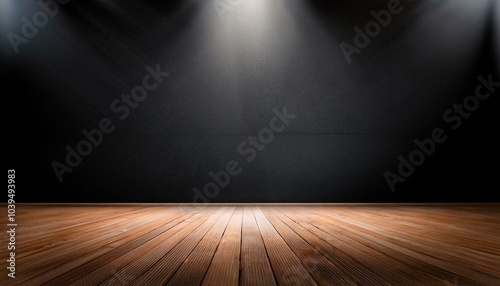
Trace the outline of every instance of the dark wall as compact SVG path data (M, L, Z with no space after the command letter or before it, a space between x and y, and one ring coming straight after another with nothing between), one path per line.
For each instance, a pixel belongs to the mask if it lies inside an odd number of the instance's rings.
M18 201L31 202L189 202L196 201L225 202L498 202L497 162L499 158L498 139L498 92L493 92L461 123L444 121L442 114L474 93L482 78L499 81L500 14L498 0L400 1L400 9L369 43L352 55L349 64L340 46L343 42L355 46L355 27L361 28L374 19L370 12L384 10L391 1L332 1L306 0L243 0L220 17L212 1L72 1L63 6L27 43L18 44L19 52L15 52L8 36L10 31L22 36L23 16L30 20L41 7L34 1L3 1L0 14L2 27L1 79L7 126L5 138L8 169L16 168ZM437 146L407 178L398 172L399 156L407 159L416 146L414 141L429 138L435 128L441 128L448 139L443 143L432 143ZM125 103L118 102L113 112L111 104L143 82L147 66L168 73L156 87L125 116ZM75 150L84 137L82 130L93 131L106 117L114 128L91 151L72 167L67 161L66 145ZM236 161L241 172L224 187L217 187L209 173L225 170L228 161ZM283 114L284 109L295 117L270 139L266 132L277 111ZM250 148L246 141L260 132L269 143ZM386 180L388 173L396 182L392 192ZM195 197L194 187L205 197Z

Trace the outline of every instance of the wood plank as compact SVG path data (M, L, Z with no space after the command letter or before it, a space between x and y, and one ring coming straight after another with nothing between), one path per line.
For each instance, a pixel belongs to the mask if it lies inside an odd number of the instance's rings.
M18 222L29 221L29 225L19 230L19 234L26 238L21 242L30 244L42 241L47 238L55 238L66 233L73 233L79 228L87 226L95 226L96 221L106 223L111 219L117 217L121 217L125 213L132 214L144 211L142 207L130 207L122 209L101 209L93 207L87 207L83 208L74 208L64 209L58 208L46 213L42 220L39 219L35 212L25 217L18 217ZM48 227L51 231L47 232ZM65 218L63 220L59 218Z
M300 260L290 248L263 213L259 207L253 207L252 209L263 239L266 249L276 280L279 285L317 285L314 280L304 267Z
M240 266L240 256L241 238L242 217L243 207L237 207L226 229L215 254L208 270L203 280L202 285L227 286L238 285Z
M112 285L123 280L130 282L139 277L146 269L174 247L208 219L213 216L220 213L215 209L204 210L192 216L172 223L170 228L157 236L146 241L142 244L118 256L113 260L97 268L91 272L87 270L86 275L75 281L73 285L95 285L100 283L104 285L108 284Z
M327 222L320 225L316 224L316 227L330 234L336 238L345 242L352 246L350 253L354 252L354 248L360 249L371 255L377 254L372 251L378 252L392 259L392 261L386 261L378 256L377 260L394 269L413 277L417 281L423 279L429 275L435 276L438 280L447 282L456 280L465 281L465 283L473 285L478 283L463 277L459 274L453 274L425 261L416 258L407 253L404 248L389 244L384 240L366 233L363 230L359 231L352 226L336 220L330 219ZM310 215L304 210L300 210L304 217L308 217L313 221L317 221L317 219L328 216L316 209L313 209L314 214ZM373 263L367 263L369 266ZM408 265L406 267L401 265Z
M38 239L24 240L18 244L24 251L20 254L20 258L27 256L34 258L48 246L50 246L51 251L55 252L57 248L62 248L71 247L73 243L77 242L82 238L95 238L95 232L108 232L110 225L116 226L114 229L123 227L126 228L130 223L130 217L128 218L121 215L116 215L105 219L94 220L90 217L85 218L87 223L75 225L70 228L56 226L52 224L40 224L36 230L29 230L29 234L36 234L43 228L43 233L47 235ZM132 215L132 218L138 221L141 219L144 220L154 216L151 212L145 209L136 211L132 214L127 212L127 214ZM57 217L63 216L65 214L59 214ZM57 245L53 244L56 240Z
M360 204L304 205L269 204L265 205L205 205L196 207L189 205L54 205L20 204L17 210L16 263L16 280L8 278L5 267L0 272L0 285L258 285L500 285L500 205L417 205L390 204L380 205ZM0 237L0 244L7 245L5 231ZM8 257L6 247L1 247L0 256ZM6 223L6 216L0 218L1 223ZM0 212L6 209L6 205L0 205Z
M304 267L319 285L357 285L356 281L351 278L348 274L348 272L344 272L331 262L322 254L303 239L293 230L282 221L266 207L267 208L263 208L263 212L277 231L299 259Z
M132 283L139 285L163 285L167 283L177 270L183 263L200 241L215 224L218 229L222 225L226 225L230 218L235 208L230 208L222 207L215 214L183 240L170 251L162 256L158 261L154 261L154 264L150 264L140 267L147 270ZM196 274L200 275L198 270L192 269ZM200 280L203 278L202 275Z
M189 218L193 216L191 214L187 214L177 218L166 218L169 219L174 219L163 225L155 225L147 232L117 247L111 251L68 272L64 273L52 273L54 279L47 282L47 285L67 285L100 268L121 256L126 254L139 247L146 247L144 245L151 241L156 242L155 238L173 228L183 228L190 223ZM40 279L40 276L35 278ZM194 217L198 219L195 214Z
M378 245L366 240L359 242L351 232L344 233L340 223L331 224L322 216L311 215L307 208L295 209L292 210L288 208L281 213L289 217L302 227L306 229L331 246L330 248L317 241L311 243L317 247L321 247L321 253L328 255L341 267L348 269L352 268L351 276L360 279L360 285L370 284L376 282L384 284L388 283L394 285L431 285L443 281L427 273L420 271L421 269L415 265L408 265L399 261L402 253L396 253L392 256L388 255L386 251L380 251ZM297 225L293 229L300 229Z
M443 241L428 229L419 227L418 229L402 227L397 223L393 223L392 227L382 220L376 220L372 217L368 217L364 212L357 214L352 214L348 220L368 230L384 234L387 239L395 242L401 245L407 245L407 248L417 252L428 254L427 260L438 263L448 271L456 273L467 273L472 276L480 273L485 280L483 283L489 280L483 273L494 276L499 274L499 269L493 265L498 264L498 260L493 257L481 256L472 256L460 247L447 241ZM418 235L424 231L424 236ZM451 261L454 265L449 267Z
M136 212L133 217L121 223L110 224L107 229L95 230L102 233L102 235L96 235L96 232L92 233L88 233L86 229L81 236L76 233L71 234L71 236L64 236L58 237L56 242L49 245L47 250L47 246L41 247L41 250L29 256L29 260L19 257L22 262L23 268L19 269L19 274L23 277L25 272L29 271L32 276L34 276L62 266L67 267L65 262L72 257L82 257L93 256L95 251L102 252L103 249L112 250L108 245L124 239L129 235L133 235L142 230L149 225L151 226L144 233L152 229L158 216L154 214L146 216L137 216ZM114 223L113 219L110 223ZM59 243L62 239L63 243ZM25 250L20 246L21 249Z
M410 257L413 257L428 264L430 264L445 271L453 273L456 277L461 276L467 277L477 282L487 285L494 285L500 281L497 278L482 274L472 269L461 266L463 262L460 260L455 260L449 261L445 260L431 252L423 250L413 245L414 242L403 238L392 235L386 231L377 232L376 229L380 229L374 226L377 222L372 222L371 224L367 224L358 219L354 219L351 217L342 216L337 213L329 212L322 212L319 216L327 216L338 223L343 223L347 224L350 230L359 234L368 233L369 239L376 240L384 245L400 252ZM357 215L353 214L351 215L355 217Z
M266 285L274 286L276 283L274 276L262 238L251 207L245 205L244 210L242 233L241 260L241 269L240 284L243 286Z
M179 268L172 278L168 281L167 285L200 285L209 268L211 263L213 263L213 259L222 237L227 228L229 221L235 214L236 209L233 209L232 213L229 213L225 216L221 217L217 223L213 225L209 231L198 244L195 249L191 252L186 260Z
M450 260L458 260L463 261L463 266L477 270L491 275L496 272L496 269L491 267L495 262L495 255L463 247L456 240L456 236L452 236L449 232L445 232L444 236L441 235L444 229L438 230L432 227L427 226L423 226L419 223L406 223L404 218L393 221L389 221L383 218L376 218L377 223L376 227L382 229L390 230L392 237L404 237L403 240L410 240L421 249L427 251L431 251L444 258ZM375 219L370 210L365 211L355 216L365 222L373 222ZM483 247L484 245L477 243ZM473 264L469 263L473 260ZM497 247L500 246L497 242ZM456 243L450 243L454 241Z
M235 211L234 207L231 210L223 214L219 219L208 231L199 242L172 277L168 281L167 285L200 285L206 273L209 268L221 239ZM190 240L196 237L190 236ZM170 256L174 257L174 251ZM167 277L162 278L167 280ZM182 245L178 247L181 249Z
M401 279L398 277L394 277L393 272L394 268L384 267L377 260L367 258L365 253L361 252L358 248L353 245L348 245L332 236L328 233L322 231L314 226L311 221L307 221L302 218L303 212L295 212L289 208L284 207L270 208L285 224L296 232L296 233L327 258L335 265L355 281L357 285L381 284L388 283L395 285L411 285L416 283L410 279ZM319 218L313 222L322 222ZM379 259L384 257L378 257Z

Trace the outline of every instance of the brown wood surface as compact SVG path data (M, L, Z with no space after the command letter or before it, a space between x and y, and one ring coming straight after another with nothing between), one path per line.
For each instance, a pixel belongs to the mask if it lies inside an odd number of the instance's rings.
M259 205L105 205L17 205L16 220L16 279L8 278L5 261L8 257L6 231L2 231L0 238L2 267L0 273L0 285L399 285L500 285L500 205ZM6 226L6 214L1 221ZM6 213L4 204L1 209Z

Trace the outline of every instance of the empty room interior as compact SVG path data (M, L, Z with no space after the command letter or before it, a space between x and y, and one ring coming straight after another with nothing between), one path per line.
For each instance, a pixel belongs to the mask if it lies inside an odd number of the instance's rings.
M7 127L3 137L8 187L1 202L0 285L396 285L475 285L500 286L500 221L498 116L500 81L500 0L375 0L371 1L283 0L158 0L128 1L100 0L0 0L0 75Z

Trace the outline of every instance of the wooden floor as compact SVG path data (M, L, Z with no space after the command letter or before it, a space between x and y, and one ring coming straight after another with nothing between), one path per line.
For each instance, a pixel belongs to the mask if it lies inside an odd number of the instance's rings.
M17 205L16 279L8 278L6 270L7 246L6 232L2 231L1 241L2 261L0 285L228 285L500 285L500 205L478 206L404 206L400 205L273 206L156 206L136 205L114 206L53 206Z

